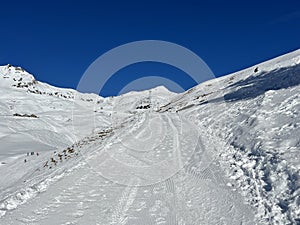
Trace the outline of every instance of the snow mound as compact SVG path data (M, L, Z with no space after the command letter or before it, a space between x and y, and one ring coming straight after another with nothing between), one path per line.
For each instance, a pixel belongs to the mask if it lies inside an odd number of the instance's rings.
M300 95L300 49L290 53L235 73L202 83L181 94L174 94L162 86L140 92L131 92L120 96L104 98L93 94L83 94L71 89L57 88L35 80L33 76L21 68L8 65L0 67L0 210L1 224L186 224L300 224Z

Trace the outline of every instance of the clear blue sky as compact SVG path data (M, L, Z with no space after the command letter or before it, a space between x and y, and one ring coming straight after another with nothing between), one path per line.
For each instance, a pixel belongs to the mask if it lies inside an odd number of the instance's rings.
M0 64L8 64L19 65L35 75L37 79L57 86L75 88L80 78L89 65L100 55L113 48L125 43L140 40L163 40L173 42L186 47L198 54L208 65L216 76L224 75L291 51L300 48L300 0L272 1L189 1L166 1L162 0L142 1L83 1L79 3L71 1L28 1L6 1L1 3L0 18ZM115 95L129 81L145 74L152 75L159 73L177 73L176 78L186 89L194 85L192 80L187 79L185 75L168 66L147 63L147 65L135 65L124 69L123 73L130 73L131 77L121 76L122 70L114 76L102 91L102 96Z

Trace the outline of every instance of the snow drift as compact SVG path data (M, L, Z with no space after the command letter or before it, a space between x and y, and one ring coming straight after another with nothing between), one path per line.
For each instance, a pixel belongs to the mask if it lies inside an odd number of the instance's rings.
M103 98L94 94L83 94L70 89L57 88L35 80L33 76L21 68L9 65L0 67L0 218L0 224L181 224L300 224L300 94L300 50L293 52L233 74L205 82L181 94L174 94L162 87L142 92L133 92L116 97Z

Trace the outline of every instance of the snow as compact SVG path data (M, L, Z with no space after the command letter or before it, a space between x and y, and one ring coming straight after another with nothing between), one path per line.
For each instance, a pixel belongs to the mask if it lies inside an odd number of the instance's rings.
M132 92L115 97L103 98L94 94L82 94L70 89L57 88L35 80L34 76L20 68L9 65L0 67L0 224L119 224L182 224L300 224L300 218L300 122L299 118L300 106L300 50L293 52L235 73L205 82L181 94L175 94L162 87L140 92Z

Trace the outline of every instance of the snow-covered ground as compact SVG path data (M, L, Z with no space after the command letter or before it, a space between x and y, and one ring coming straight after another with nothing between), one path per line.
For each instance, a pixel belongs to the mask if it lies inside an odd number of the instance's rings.
M116 97L103 98L93 94L82 94L70 89L57 88L35 80L33 76L20 68L9 65L0 67L0 225L31 224L114 224L119 225L152 224L187 225L220 224L300 224L300 57L300 50L291 53L233 74L205 82L181 94L175 94L162 87L142 92L132 92Z

